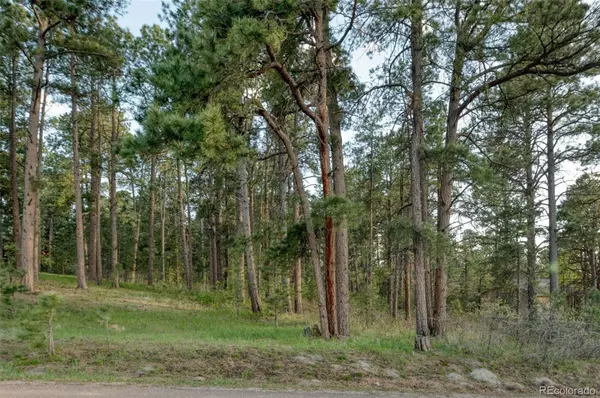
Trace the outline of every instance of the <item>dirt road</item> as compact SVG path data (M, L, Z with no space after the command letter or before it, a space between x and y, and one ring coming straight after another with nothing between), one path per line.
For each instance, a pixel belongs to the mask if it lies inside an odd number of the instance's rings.
M100 384L71 384L49 383L11 382L0 382L0 398L61 398L84 397L107 397L114 398L118 397L135 398L161 398L165 397L182 398L200 397L205 398L319 398L323 397L344 398L379 397L418 398L425 398L424 395L401 393L342 392L324 391L307 392L299 391L272 391L253 389L226 389L202 387L167 387ZM451 395L443 398L489 398L491 396L460 395ZM442 398L441 396L426 396L430 398Z

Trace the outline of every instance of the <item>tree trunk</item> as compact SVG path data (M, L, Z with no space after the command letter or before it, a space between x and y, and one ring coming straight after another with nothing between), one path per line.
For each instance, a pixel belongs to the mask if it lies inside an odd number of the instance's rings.
M216 261L215 250L215 246L216 248L215 242L214 215L209 218L207 225L208 236L209 246L210 274L211 285L212 289L216 289L217 277Z
M247 180L248 176L246 165L246 158L242 157L238 162L237 168L239 181L239 198L242 216L242 228L244 241L246 265L248 281L249 296L251 301L252 311L255 313L262 311L262 305L257 285L256 268L254 261L254 256L250 222L250 212L248 196L248 184Z
M423 135L422 94L422 58L423 54L422 9L421 0L412 0L413 10L411 25L411 41L413 99L412 103L413 123L413 135L411 141L411 169L412 173L411 188L411 200L412 204L414 233L413 239L414 247L415 281L416 315L416 331L415 348L420 351L429 351L431 347L427 317L426 288L423 242L422 220L423 216L421 206L422 197L421 176L421 163Z
M279 217L280 229L279 240L281 241L285 238L287 231L287 205L286 207L288 184L288 172L286 168L286 159L283 153L284 148L283 144L279 141L278 149L281 153L278 157L279 181ZM292 312L292 304L290 288L290 273L287 267L282 271L281 280L287 299L287 305L286 312Z
M534 309L536 294L535 287L536 246L535 240L536 236L535 223L536 219L535 202L535 197L536 193L533 172L533 148L532 127L528 111L524 123L524 143L526 151L525 155L526 171L526 187L525 191L526 207L526 220L527 274L527 307L530 317L534 317Z
M394 319L398 319L398 311L399 289L402 269L401 256L396 256L394 260L394 265L392 285L392 289L391 296L392 294L391 307L391 314Z
M140 228L141 220L139 208L138 203L136 199L134 179L132 174L131 181L131 185L132 199L134 208L135 218L134 232L133 243L133 252L132 265L130 275L130 282L135 283L136 279L137 263L137 259L139 246Z
M162 179L163 184L162 191L163 194L161 210L161 245L161 272L162 282L166 281L166 267L165 250L166 238L165 234L166 218L166 196L165 179L163 174ZM139 214L138 216L138 233L139 231Z
M48 20L42 16L38 23L38 33L36 49L33 59L32 94L26 140L25 169L24 176L22 222L20 252L20 265L24 272L23 283L29 291L34 291L35 285L33 271L33 258L36 211L36 207L38 191L38 184L36 180L37 170L39 114L40 110L43 70L45 58L46 42L45 34L48 27ZM10 142L16 139L16 130L14 124ZM18 213L15 221L18 223Z
M434 309L433 309L435 298L432 290L433 286L432 279L432 269L430 259L428 252L427 241L423 241L424 262L426 289L427 323L431 333L435 335L434 318ZM420 174L421 190L421 208L423 225L426 226L429 221L428 202L428 198L429 186L427 176L427 165L425 160L424 149L425 140L424 139L424 131L421 140Z
M433 290L434 284L431 279L436 275L432 275L432 270L430 258L428 251L427 242L423 241L424 261L426 289L427 322L431 333L435 334L434 317L434 303L435 299ZM425 142L424 131L421 140L422 154L421 152L420 168L421 198L422 222L425 227L429 221L428 203L429 185L427 174L427 165L424 153L424 146Z
M103 159L102 154L102 140L104 129L104 125L101 119L98 109L95 116L96 118L96 126L98 130L97 139L97 152L98 156L97 159L98 163L96 171L98 175L96 177L98 184L98 188L96 192L97 195L95 200L97 221L96 230L96 258L95 262L96 266L96 284L101 286L103 277L101 234L101 222L102 200L101 181L102 183L102 163ZM96 98L100 98L101 94L100 89L100 83L99 85ZM92 111L92 117L94 117L94 113Z
M42 99L38 141L38 151L37 162L38 160L36 175L37 181L41 181L42 174L43 152L44 148L43 145L46 109L49 85L49 65L47 65L45 75L43 99ZM41 246L40 242L41 228L41 218L40 199L41 195L37 195L36 204L35 234L34 239L34 254L35 258L34 263L34 279L37 284L39 278L39 274L41 263Z
M117 105L116 81L113 76L113 100L111 116L111 146L110 163L109 167L110 171L110 177L109 181L110 189L110 208L111 230L111 248L112 284L114 288L119 288L118 246L117 202L116 193L117 184L116 175L116 153L119 136L119 121Z
M186 222L186 214L182 194L181 167L179 158L177 158L177 193L179 212L179 222L181 237L180 236L183 254L184 264L184 270L186 282L186 288L191 291L192 288L192 280L189 249L187 242L186 229L187 231Z
M322 336L326 338L330 337L326 305L326 295L323 283L321 266L319 258L317 242L314 227L312 223L311 212L308 198L303 183L304 179L292 144L289 138L281 128L273 116L260 107L257 112L261 115L284 144L294 175L294 181L301 203L306 225L309 246L311 253L311 260L314 270L318 301L319 318Z
M550 284L550 295L554 294L558 289L558 257L557 234L557 207L555 189L556 188L555 179L554 126L553 111L551 97L549 94L547 109L547 163L548 203L549 235L549 262Z
M370 143L369 148L370 149L369 156L369 229L368 254L366 274L365 278L367 289L370 289L372 282L374 255L374 194L373 196L374 188L374 137L372 132L369 138ZM368 302L369 300L368 308L370 308L371 295L369 291L368 296Z
M190 271L191 283L193 283L193 261L192 230L192 224L191 207L190 198L189 183L188 170L186 162L183 162L184 167L185 183L185 189L186 197L185 201L187 213L186 241L188 249L188 260Z
M598 256L596 251L596 247L594 246L591 251L591 285L592 289L597 289L598 287Z
M411 316L411 293L412 289L411 282L411 276L412 272L410 263L408 262L407 253L403 252L402 257L402 261L404 269L404 312L405 320L409 320Z
M21 268L21 222L18 187L18 167L17 156L18 138L16 128L17 89L17 77L18 55L15 54L12 59L11 77L10 88L11 93L10 112L9 126L8 126L10 138L10 176L11 190L12 212L12 228L13 242L15 246L15 268ZM27 150L29 151L30 140L27 140ZM40 75L40 89L41 91L41 73ZM35 97L35 85L33 96L35 101ZM31 114L30 116L30 129L31 127ZM34 68L34 73L38 71ZM43 63L43 57L41 62Z
M76 218L76 236L77 258L77 288L82 289L87 289L85 273L84 231L80 172L79 147L79 141L77 101L76 61L75 55L71 53L70 62L71 86L71 122L73 138L73 163L74 185L75 198Z
M238 293L239 302L244 304L246 299L245 278L245 250L240 253L238 276L239 285L237 295ZM244 236L244 229L242 207L241 198L239 194L237 197L237 228L239 236Z
M49 260L52 261L53 257L53 250L54 228L54 218L53 214L49 214L48 231L48 238L47 255Z
M437 230L442 238L442 247L439 253L435 275L434 335L443 335L445 329L446 313L447 282L446 269L448 243L450 239L450 225L452 198L452 190L454 175L454 161L450 159L444 159L441 165L440 184L438 195L438 217ZM459 31L456 43L451 77L444 151L451 152L456 144L458 125L462 78L465 56L465 52L462 46L466 40ZM458 3L456 7L461 7Z
M318 107L316 128L319 141L319 154L323 195L325 199L329 198L332 192L331 190L329 140L328 141L329 131L328 90L328 69L326 45L327 45L326 28L328 21L327 6L319 4L318 8L314 11L315 23L314 32L317 52L316 57L316 63L319 79L317 101ZM330 216L325 216L325 258L326 300L329 331L332 336L337 335L337 314L336 281L335 252L334 240L335 234L333 220Z
M221 225L221 203L218 194L217 199L217 208L214 215L215 227L215 233L214 237L215 241L215 262L217 282L220 283L221 287L223 286L223 275L222 260L221 256L222 252L221 237L222 230Z
M98 217L97 210L98 190L100 189L99 172L99 164L98 157L102 155L97 151L96 140L95 117L96 103L95 92L91 93L91 117L90 130L91 174L91 197L89 213L88 265L89 279L98 282L97 273L97 241L98 235L97 231Z
M155 207L155 189L156 167L156 155L152 155L151 158L150 181L149 193L150 199L150 209L148 229L148 285L153 285L154 252L154 229Z
M136 278L137 260L139 248L139 240L140 234L141 218L140 214L136 214L136 218L134 236L133 259L132 263L132 267L130 279L132 283L136 283ZM164 271L163 273L163 281L164 279ZM164 260L162 264L164 265Z
M336 287L337 327L339 336L350 336L349 323L349 288L348 251L348 233L347 218L345 214L342 214L335 232L335 249ZM343 153L343 147L341 129L341 122L342 112L338 103L336 86L330 84L329 102L331 143L333 176L334 184L334 192L335 196L341 199L345 199L346 195L345 173ZM331 58L331 51L328 51L328 57ZM333 65L332 59L329 59L329 63Z
M296 262L293 273L294 277L294 311L297 315L302 313L302 257L301 248L299 248ZM294 208L293 219L293 223L296 224L300 222L300 205L295 203ZM294 186L297 192L297 189L294 182Z

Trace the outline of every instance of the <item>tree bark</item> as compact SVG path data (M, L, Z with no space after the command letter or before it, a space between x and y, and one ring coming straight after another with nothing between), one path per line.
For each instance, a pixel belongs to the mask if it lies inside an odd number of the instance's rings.
M278 156L279 182L278 186L279 190L279 216L280 230L279 239L280 241L285 238L287 231L287 206L288 174L286 167L286 160L284 152L283 154L284 146L280 141L277 149L282 153ZM282 272L281 281L287 297L287 305L286 312L292 312L292 304L290 288L290 275L289 268L286 267Z
M33 58L32 93L26 141L25 167L23 191L23 201L21 239L20 250L20 265L24 272L23 283L29 291L33 291L35 287L33 271L33 258L36 211L36 207L38 191L37 172L38 140L39 116L41 100L42 81L46 47L46 31L48 27L48 20L41 15L38 21L38 32L36 48ZM16 132L14 124L11 140L16 140ZM17 214L17 224L19 218Z
M453 151L457 142L458 121L460 117L460 105L462 78L466 54L462 45L469 39L463 37L463 30L457 25L457 36L451 76L444 151L452 157L442 160L438 196L438 217L437 230L442 238L442 247L438 256L435 278L434 334L440 336L445 332L446 310L447 284L446 268L448 244L450 237L450 223L452 199L452 189L454 177L454 170ZM461 2L457 2L455 13L458 15Z
M193 285L193 262L192 229L192 223L191 208L190 197L189 184L188 169L185 160L183 163L184 167L185 185L185 207L187 211L186 242L188 249L188 258L191 280Z
M548 99L547 110L547 172L548 194L548 209L549 231L549 259L550 293L551 295L558 291L558 257L557 234L557 213L555 173L554 132L554 124L551 92Z
M394 262L392 294L391 314L394 319L397 319L399 315L399 304L398 306L399 300L399 292L401 284L402 267L401 256L399 255L395 257Z
M215 260L216 280L222 288L223 284L223 273L221 253L222 253L221 236L222 227L221 226L221 209L220 194L220 190L217 190L216 202L217 203L214 215L214 246Z
M237 164L239 183L239 199L242 216L242 227L244 242L246 267L247 271L249 295L253 312L257 313L262 311L262 304L258 290L256 274L256 267L254 261L254 255L250 222L250 212L248 194L248 189L246 161L246 157L241 157Z
M412 173L411 188L412 215L414 231L413 239L414 247L416 316L416 329L415 348L420 351L429 351L431 346L427 316L426 289L422 226L423 216L421 205L422 198L421 175L421 163L423 135L422 92L422 68L423 46L422 17L423 8L420 0L412 0L413 10L411 25L411 38L410 42L411 48L412 66L411 70L413 91L412 111L413 115L413 133L411 141L411 169Z
M349 321L349 288L348 251L348 227L346 214L342 214L335 232L336 299L338 336L350 336ZM336 86L331 85L329 96L329 110L332 156L332 162L334 186L333 188L335 196L341 199L345 199L346 195L345 172L341 126L342 112L338 103ZM328 54L330 64L333 65L331 58L331 50Z
M190 291L192 288L192 279L191 270L189 249L186 230L187 230L186 223L186 216L182 193L182 181L180 161L177 157L177 192L179 212L179 219L181 238L180 236L183 254L184 264L184 270L186 282L186 288Z
M96 193L97 195L95 200L97 221L96 230L96 277L97 277L96 281L97 285L102 285L103 276L101 234L101 222L102 200L101 182L102 180L102 163L103 159L102 152L102 141L104 130L104 124L101 119L100 112L97 110L95 115L96 119L96 128L98 129L97 140L97 152L99 155L97 159L98 161L97 173L98 189ZM101 94L100 83L97 88L97 98L100 98ZM93 112L91 117L94 117Z
M76 59L74 54L71 54L70 59L71 91L71 122L73 138L73 163L74 185L75 198L76 218L76 236L77 258L77 289L87 289L85 270L84 231L80 171L79 148L79 141L77 101L77 92Z
M117 202L116 191L117 187L116 172L116 153L119 137L119 119L117 105L116 80L113 76L113 99L111 117L111 146L110 163L109 167L110 171L110 177L109 181L110 189L110 208L111 230L111 245L112 287L119 288L118 246Z
M412 277L411 276L412 272L410 263L408 262L407 253L403 252L402 257L403 266L404 272L404 284L403 282L404 288L404 314L405 320L409 320L411 316L411 293L412 289L411 282Z
M165 282L166 280L166 265L165 252L166 238L165 234L166 218L166 196L165 179L163 174L162 179L162 197L161 216L160 214L161 220L161 273L162 281ZM139 232L139 214L138 216L138 234Z
M41 107L41 111L39 127L38 145L37 168L36 174L37 181L41 181L42 177L43 149L44 151L43 143L47 100L49 85L49 65L46 66L43 97ZM35 260L34 261L34 279L37 284L39 277L39 273L41 265L41 246L40 242L41 228L41 218L40 199L41 195L38 194L36 201L36 218L35 222L34 251Z
M434 304L435 298L434 293L432 290L433 286L432 279L432 270L430 258L428 251L427 243L424 239L423 244L426 290L427 320L431 334L435 334L434 319ZM429 185L427 177L427 165L424 153L425 137L424 138L424 130L421 139L420 173L421 193L421 208L423 225L426 226L429 221L428 202Z
M52 213L49 215L48 230L48 238L47 255L50 261L52 261L53 257L53 250L54 228L54 217Z
M302 313L302 257L301 248L299 248L297 257L296 262L293 273L294 277L294 311L297 315ZM293 219L293 223L296 224L300 222L300 205L295 203L294 208ZM294 181L294 185L296 192L297 190Z
M526 187L525 191L526 207L526 231L527 263L527 307L530 317L534 317L534 310L536 294L535 287L536 246L535 240L536 236L535 223L536 219L535 202L535 196L536 192L533 171L533 146L532 127L529 112L527 112L524 118L524 136L526 172Z
M137 261L139 245L140 229L141 220L139 208L138 203L135 192L134 176L132 174L131 179L131 188L132 198L135 216L135 220L133 242L133 254L131 270L130 275L130 282L135 283L136 279L137 265Z
M305 189L303 183L304 180L292 142L279 125L273 116L264 109L260 108L256 111L262 116L284 145L293 171L295 186L299 195L306 225L309 246L311 253L311 261L314 269L318 301L318 307L321 332L324 338L330 337L326 304L326 296L318 250L318 246L315 232L312 220L310 207Z
M149 191L150 201L150 208L148 230L148 285L153 285L154 252L154 229L155 207L155 190L156 168L156 155L151 155L150 183Z
M89 213L88 266L89 278L93 281L98 282L97 273L97 241L98 235L97 231L98 223L97 203L98 197L98 190L100 189L99 172L99 163L98 158L101 154L97 152L96 139L95 117L96 105L96 97L94 92L91 93L91 115L90 132L91 170L91 200Z
M598 256L596 251L596 247L594 246L591 250L591 285L592 289L597 289L598 287Z
M216 247L214 221L214 214L209 218L207 228L208 232L209 248L210 270L211 287L214 289L216 288L217 280L217 273L216 256L215 251L216 253Z
M239 285L237 294L240 303L245 303L246 299L245 278L245 250L240 253L238 276ZM244 235L244 229L242 207L241 198L238 194L237 201L237 223L238 235L242 238Z

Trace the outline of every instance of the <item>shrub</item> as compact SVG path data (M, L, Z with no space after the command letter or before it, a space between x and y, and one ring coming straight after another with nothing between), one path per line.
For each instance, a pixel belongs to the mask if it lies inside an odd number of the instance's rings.
M62 301L59 296L52 292L38 296L37 305L32 308L29 312L23 314L21 322L22 330L19 337L23 340L28 342L32 348L39 348L43 346L45 341L47 344L47 350L49 355L54 355L55 351L54 340L54 324L56 312L60 307Z
M448 332L444 338L445 342L471 354L490 357L505 355L519 355L527 361L546 365L572 359L600 359L600 326L597 319L598 306L590 301L589 308L575 312L562 310L560 304L547 309L538 309L534 317L516 313L509 307L497 302L484 303L478 313L454 319L448 327Z

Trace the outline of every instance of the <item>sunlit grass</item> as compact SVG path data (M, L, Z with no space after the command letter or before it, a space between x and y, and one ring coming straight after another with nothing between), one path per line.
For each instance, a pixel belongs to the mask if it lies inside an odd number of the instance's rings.
M64 301L54 320L57 355L50 357L42 349L30 347L19 339L20 317L0 320L0 380L65 380L82 382L95 381L108 382L117 381L174 384L277 387L295 385L301 380L325 379L332 388L371 388L398 389L466 392L457 385L448 385L447 373L452 371L466 374L475 366L485 366L511 380L526 383L536 371L555 378L566 372L577 376L600 371L592 362L571 362L549 368L535 366L509 341L500 344L481 335L486 330L469 323L453 324L445 339L434 339L434 351L429 353L413 353L414 323L391 319L382 303L367 308L354 296L350 338L327 340L304 336L304 328L318 323L314 303L305 300L305 314L280 314L277 328L267 303L261 315L252 314L247 303L238 309L230 300L224 300L224 293L208 289L189 292L173 286L122 283L120 289L113 289L108 281L100 286L90 283L87 290L77 290L74 276L40 274L39 293L18 295L19 311L25 314L41 292L54 291ZM316 354L323 358L315 363L303 363L294 358ZM376 370L366 372L359 364L365 360ZM391 379L386 375L391 368L400 376ZM40 374L28 373L34 367L45 368ZM589 382L584 375L580 383ZM369 384L374 377L378 384ZM152 371L142 370L149 365ZM105 320L109 318L107 331Z
M109 284L98 286L90 284L88 291L77 291L74 277L48 274L40 274L40 285L43 290L52 290L64 297L64 303L56 318L55 338L58 342L73 339L87 339L103 343L107 338L106 329L98 314L100 307L109 313L109 338L114 342L143 342L178 344L185 344L191 347L207 345L240 345L259 348L271 348L278 347L293 350L355 350L381 352L412 352L412 332L403 328L401 323L389 323L390 319L381 322L373 321L369 328L356 322L352 337L328 341L303 336L304 326L312 326L316 321L314 314L301 315L285 314L280 316L279 324L276 328L272 317L264 315L257 316L244 308L238 314L235 308L202 306L197 298L197 292L188 293L165 287L150 288L146 286L123 283L120 290L110 288Z

